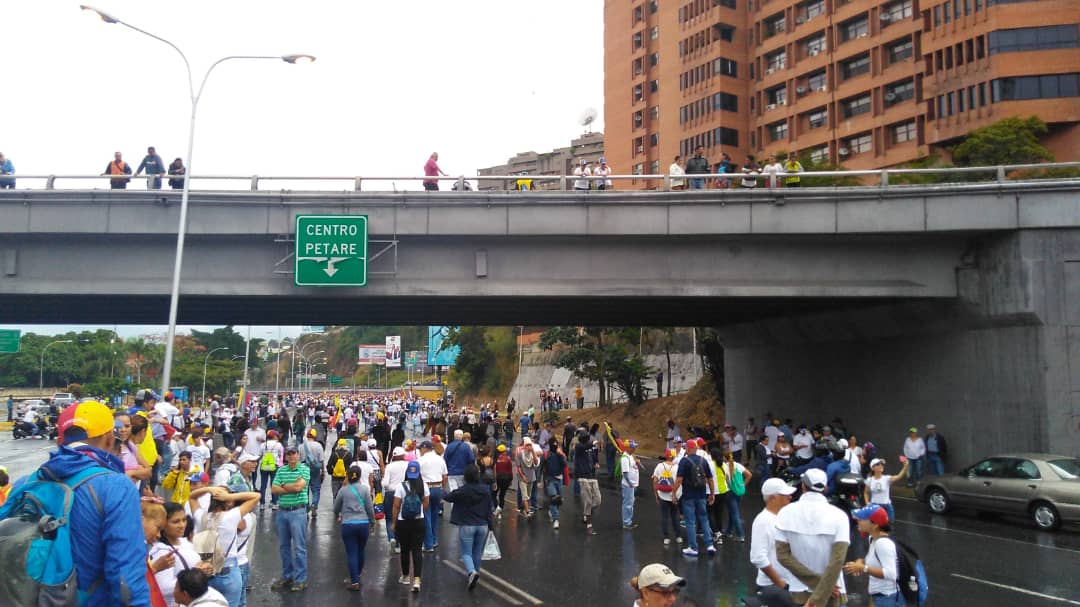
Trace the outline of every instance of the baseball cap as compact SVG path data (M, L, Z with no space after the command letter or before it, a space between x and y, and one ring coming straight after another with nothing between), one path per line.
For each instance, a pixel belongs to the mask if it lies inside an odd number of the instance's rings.
M851 513L853 517L860 520L867 520L879 526L883 526L890 523L887 511L882 506L875 504L870 504Z
M684 441L683 440L681 436L677 436L673 438L673 443L681 443Z
M658 586L662 588L683 587L686 585L685 579L675 575L668 566L660 563L656 563L645 566L638 575L638 588L649 588L654 586Z
M286 454L293 453L299 453L299 449L295 446L290 446L286 448Z
M766 497L774 495L792 495L797 489L786 484L782 479L774 477L766 480L762 485L762 493L763 497Z
M828 481L827 476L825 471L816 468L812 468L805 471L802 476L802 482L810 489L817 492L825 491Z
M631 439L627 442L627 446L632 449L636 449L638 447L638 443L635 440Z
M926 429L929 430L934 430L936 429L936 425L932 423L926 425Z
M408 463L405 475L405 479L415 479L420 477L420 466L418 461L412 461Z
M148 400L158 400L157 396L152 390L148 389L141 389L136 392L135 398L135 402L139 403Z
M913 426L909 428L908 432L911 433L917 433L918 431L917 427Z
M403 447L398 446L393 449L392 453L392 457L402 457L407 453Z
M427 440L426 440L422 442L421 442L419 446L420 450L421 449L433 450L434 446L432 442Z
M112 431L116 426L112 411L102 403L95 401L86 401L67 407L59 416L57 425L60 444L71 441L97 437Z
M836 442L838 446L843 449L847 449L849 446L848 440L844 439L840 439Z
M317 431L314 429L310 429L307 434L310 437L316 437L317 435Z
M886 461L882 458L876 458L871 460L870 464L870 468L874 468L872 467L879 465L884 465Z
M338 447L346 447L347 443L345 439L338 439L336 443Z
M530 437L527 436L523 438L522 443L523 444L527 445L531 445L532 441Z
M673 449L669 449L664 451L664 458L674 458L676 455L676 451Z
M497 447L497 451L501 452L505 452L506 451L506 447L505 444L499 444Z
M252 462L259 461L260 457L250 453L244 452L238 459L238 463L241 464L248 462Z

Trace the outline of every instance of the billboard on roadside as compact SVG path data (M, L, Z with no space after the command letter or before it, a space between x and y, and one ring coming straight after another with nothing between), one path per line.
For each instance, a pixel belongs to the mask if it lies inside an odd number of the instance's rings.
M401 336L387 336L385 347L385 364L386 368L402 368Z
M319 334L325 333L325 326L302 326L302 333Z
M386 349L384 344L359 345L358 361L358 365L382 365L385 363Z
M451 327L443 326L428 326L428 347L427 362L428 366L452 366L456 363L460 350L459 346L446 345L444 348L444 343Z

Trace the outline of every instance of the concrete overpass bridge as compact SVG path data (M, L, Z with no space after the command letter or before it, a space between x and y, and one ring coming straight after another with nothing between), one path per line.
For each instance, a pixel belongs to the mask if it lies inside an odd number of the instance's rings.
M767 411L804 420L842 415L850 424L902 443L904 428L932 421L951 430L959 459L1000 448L1046 449L1076 454L1080 447L1080 180L1049 180L955 185L784 189L780 191L395 193L193 191L178 321L187 324L381 324L385 323L698 325L719 327L726 345L726 381L730 420ZM166 191L4 190L0 192L0 319L6 323L163 323L166 318L180 194ZM370 233L368 286L360 288L296 287L292 273L296 215L367 215Z

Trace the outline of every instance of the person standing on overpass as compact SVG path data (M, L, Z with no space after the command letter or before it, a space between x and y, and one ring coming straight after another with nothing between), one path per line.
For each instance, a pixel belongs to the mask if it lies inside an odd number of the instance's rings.
M433 152L430 156L424 167L424 173L426 177L436 177L440 175L447 176L447 174L441 170L437 163L439 156L437 152ZM423 182L424 189L427 191L439 191L438 181L435 179L425 179Z
M147 153L135 172L136 176L140 174L145 170L147 175L155 176L150 180L148 185L149 189L161 189L162 181L158 176L166 172L164 162L153 146L147 148Z
M708 160L704 155L704 146L698 146L695 150L695 155L687 161L686 166L685 173L692 176L689 181L691 190L705 190L705 178L701 177L692 177L695 175L702 175L710 173L710 166Z
M0 179L0 189L15 189L15 180L13 176L15 173L15 169L10 159L5 158L4 154L0 152L0 175L5 176ZM12 421L9 414L8 421Z
M109 163L106 167L104 174L116 176L131 175L132 171L130 165L123 161L121 152L118 151L114 153L114 160ZM110 180L110 185L111 189L126 189L129 179L125 177L115 177Z

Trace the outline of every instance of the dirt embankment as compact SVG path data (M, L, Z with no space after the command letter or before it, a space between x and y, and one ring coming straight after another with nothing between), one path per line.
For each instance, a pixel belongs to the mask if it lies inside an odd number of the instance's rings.
M724 406L717 400L711 376L705 375L686 393L663 398L652 399L629 411L625 405L618 405L608 408L588 408L581 410L570 410L562 412L560 422L569 414L578 425L608 422L616 429L622 438L631 438L639 442L638 455L645 457L656 457L663 451L666 421L672 418L684 433L689 426L703 426L709 422L722 425L724 418Z

